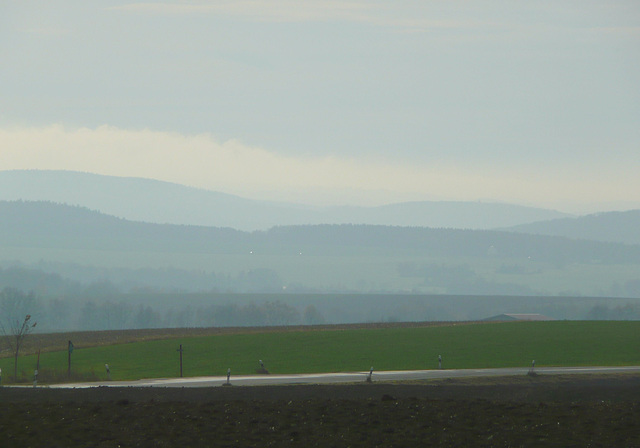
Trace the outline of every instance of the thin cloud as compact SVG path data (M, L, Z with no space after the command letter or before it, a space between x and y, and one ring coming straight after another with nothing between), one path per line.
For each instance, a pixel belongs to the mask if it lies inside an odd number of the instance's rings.
M428 10L419 6L405 9L382 3L345 1L311 1L277 0L273 1L249 0L247 1L223 1L203 3L135 3L107 8L108 10L144 14L182 15L195 14L209 14L234 16L261 22L303 22L346 21L364 23L375 26L399 29L406 32L421 32L439 29L464 29L468 31L502 26L495 22L480 21L472 18L458 19L437 19L431 18Z
M631 38L640 39L640 27L597 27L590 30L596 33L603 33L611 35L618 36L625 38Z
M219 141L209 134L188 135L147 130L125 130L110 126L70 129L60 125L35 128L0 128L0 169L34 169L82 171L108 175L151 178L262 199L287 200L309 203L350 203L354 200L371 205L394 201L427 199L474 200L480 198L550 206L568 202L607 201L638 201L634 194L640 187L633 170L615 172L617 182L611 182L612 171L602 164L596 169L573 166L571 172L564 166L511 168L483 166L461 168L453 162L444 160L426 165L381 159L326 157L289 157L257 147L248 146L237 140Z
M200 14L204 13L243 16L255 20L284 22L319 21L333 19L340 19L361 20L366 18L366 13L375 10L372 6L366 3L338 1L315 2L311 1L307 2L289 1L285 0L269 1L251 0L247 1L223 1L203 3L135 3L107 8L111 10L150 14Z
M71 34L71 30L64 28L48 28L42 27L44 28L32 28L24 29L23 31L29 34L33 34L41 36L50 37L60 37L67 36Z

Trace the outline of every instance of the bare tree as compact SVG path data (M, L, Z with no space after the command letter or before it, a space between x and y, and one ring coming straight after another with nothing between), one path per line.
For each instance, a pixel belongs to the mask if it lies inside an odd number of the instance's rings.
M11 288L5 288L0 293L0 309L2 313L2 320L0 320L0 329L14 357L14 381L17 380L17 370L19 351L26 336L33 331L38 322L32 322L32 318L31 314L26 314L23 310L35 307L35 297L31 294L25 294L18 290ZM22 318L23 314L26 317Z

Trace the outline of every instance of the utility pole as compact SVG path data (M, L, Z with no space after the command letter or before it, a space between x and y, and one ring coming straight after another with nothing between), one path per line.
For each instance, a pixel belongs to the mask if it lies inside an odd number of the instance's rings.
M68 376L70 379L71 375L71 353L73 352L74 348L73 342L69 340L68 343Z
M181 343L177 351L179 352L180 366L180 376L182 379L183 375L183 348Z

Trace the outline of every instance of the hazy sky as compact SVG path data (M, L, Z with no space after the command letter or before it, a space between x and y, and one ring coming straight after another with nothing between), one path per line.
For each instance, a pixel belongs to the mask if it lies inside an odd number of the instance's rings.
M249 197L319 204L374 204L410 200L492 200L550 207L572 212L640 208L640 1L566 1L340 1L173 1L161 2L0 0L0 169L63 169L160 179Z

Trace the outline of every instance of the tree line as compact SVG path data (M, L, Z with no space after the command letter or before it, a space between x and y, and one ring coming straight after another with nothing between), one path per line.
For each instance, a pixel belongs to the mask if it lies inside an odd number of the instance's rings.
M65 312L61 315L60 303L56 300L49 302L48 315L56 314L56 325L65 325L82 330L108 330L158 328L216 327L273 326L310 325L325 323L324 316L312 305L308 305L301 310L291 305L278 301L268 301L261 303L238 304L234 303L204 305L206 306L176 305L164 311L159 311L150 304L133 305L123 300L115 302L108 300L104 302L85 301L78 310L72 311L66 305Z

